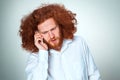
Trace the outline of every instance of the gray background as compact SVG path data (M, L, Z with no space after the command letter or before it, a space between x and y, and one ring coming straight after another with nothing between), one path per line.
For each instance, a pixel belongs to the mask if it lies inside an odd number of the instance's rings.
M25 69L27 56L28 52L24 51L21 47L21 41L19 36L18 33L21 18L25 15L29 13L34 9L41 5L41 3L51 3L55 2L65 4L66 8L71 10L72 11L77 14L78 24L77 28L78 28L76 35L79 35L83 37L87 42L91 50L92 54L99 69L103 80L120 80L120 64L119 60L120 54L120 31L119 33L120 27L120 0L0 0L0 80L26 80L26 75L24 71Z

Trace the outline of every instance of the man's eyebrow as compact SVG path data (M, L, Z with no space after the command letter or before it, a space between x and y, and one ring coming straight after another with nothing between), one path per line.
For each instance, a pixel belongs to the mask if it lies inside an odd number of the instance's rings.
M40 33L44 33L43 34L48 32L49 31L44 31Z
M47 33L47 32L52 30L58 27L58 25L55 25L54 27L47 31L40 32L43 33Z

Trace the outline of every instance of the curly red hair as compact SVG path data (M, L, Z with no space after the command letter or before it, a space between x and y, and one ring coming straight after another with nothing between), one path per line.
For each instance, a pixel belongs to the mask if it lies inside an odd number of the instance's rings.
M73 39L73 36L76 31L76 27L75 26L77 23L77 21L75 17L76 14L75 14L70 11L66 9L65 8L63 5L55 4L47 4L43 5L37 9L35 10L30 14L29 15L22 18L19 32L22 40L22 47L26 50L32 52L38 52L38 48L34 45L34 34L37 29L38 31L37 25L43 22L47 19L52 17L56 22L59 26L61 30L63 38L64 39Z

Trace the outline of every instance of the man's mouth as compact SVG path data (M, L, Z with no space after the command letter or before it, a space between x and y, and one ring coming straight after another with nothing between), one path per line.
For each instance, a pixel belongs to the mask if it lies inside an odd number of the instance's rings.
M56 39L51 39L51 42L54 43L56 42Z

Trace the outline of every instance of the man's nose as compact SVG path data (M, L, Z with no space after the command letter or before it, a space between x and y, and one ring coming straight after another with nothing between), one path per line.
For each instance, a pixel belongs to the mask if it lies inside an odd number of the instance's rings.
M54 37L54 33L51 31L49 31L49 37L52 38Z

